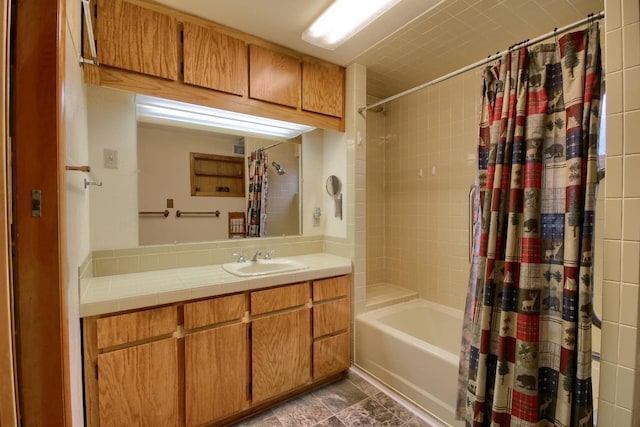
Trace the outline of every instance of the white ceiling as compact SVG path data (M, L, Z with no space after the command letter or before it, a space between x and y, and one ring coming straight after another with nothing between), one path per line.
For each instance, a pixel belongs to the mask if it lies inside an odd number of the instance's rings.
M604 0L403 0L375 22L334 51L328 51L304 42L300 35L333 0L217 0L213 1L191 0L156 0L160 3L257 36L307 54L345 66L355 62L367 66L367 93L380 99L428 81L505 49L515 43L538 36L583 18L590 13L597 13L604 9Z

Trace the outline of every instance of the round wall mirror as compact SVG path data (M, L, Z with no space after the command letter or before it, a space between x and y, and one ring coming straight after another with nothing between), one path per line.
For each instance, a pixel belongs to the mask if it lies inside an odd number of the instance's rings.
M327 178L326 185L326 189L329 195L334 196L334 197L340 194L341 190L341 184L340 180L337 176L333 175L331 175Z
M334 198L335 208L335 217L342 219L342 204L341 183L340 179L336 175L331 175L327 178L326 185L326 189L329 195Z

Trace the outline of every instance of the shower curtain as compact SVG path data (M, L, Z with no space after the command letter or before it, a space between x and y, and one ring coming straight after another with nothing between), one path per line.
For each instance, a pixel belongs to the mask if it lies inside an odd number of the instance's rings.
M567 34L552 43L512 51L484 70L482 107L478 146L479 226L470 276L460 363L458 415L469 426L592 426L591 343L592 247L594 223L601 69L598 24L592 23L589 29Z
M251 153L249 160L248 170L249 182L249 190L247 213L247 237L264 237L266 234L266 216L268 188L268 154L263 150L258 150Z

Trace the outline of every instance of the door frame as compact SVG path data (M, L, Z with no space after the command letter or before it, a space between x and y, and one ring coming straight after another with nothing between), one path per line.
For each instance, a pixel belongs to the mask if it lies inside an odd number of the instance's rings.
M16 344L19 407L21 426L63 426L71 424L68 322L67 310L65 216L64 145L62 120L65 55L65 0L29 0L15 3L12 12L14 61L12 81L12 115L11 119L13 154L12 172L14 243L13 286L15 304ZM41 190L41 216L32 216L32 190Z
M13 426L17 425L18 416L17 411L17 381L15 369L15 357L13 311L13 298L11 274L11 241L10 237L11 217L10 209L11 203L11 195L10 182L8 178L9 160L8 108L9 32L10 25L9 4L8 0L3 0L0 4L0 135L0 199L0 209L2 213L0 217L0 260L0 350L0 378L6 379L0 388L0 426Z

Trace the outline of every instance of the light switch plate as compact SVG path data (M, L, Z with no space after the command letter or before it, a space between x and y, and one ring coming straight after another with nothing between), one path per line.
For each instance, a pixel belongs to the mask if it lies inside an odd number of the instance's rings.
M118 154L117 150L109 149L104 149L104 168L113 169L118 169Z

